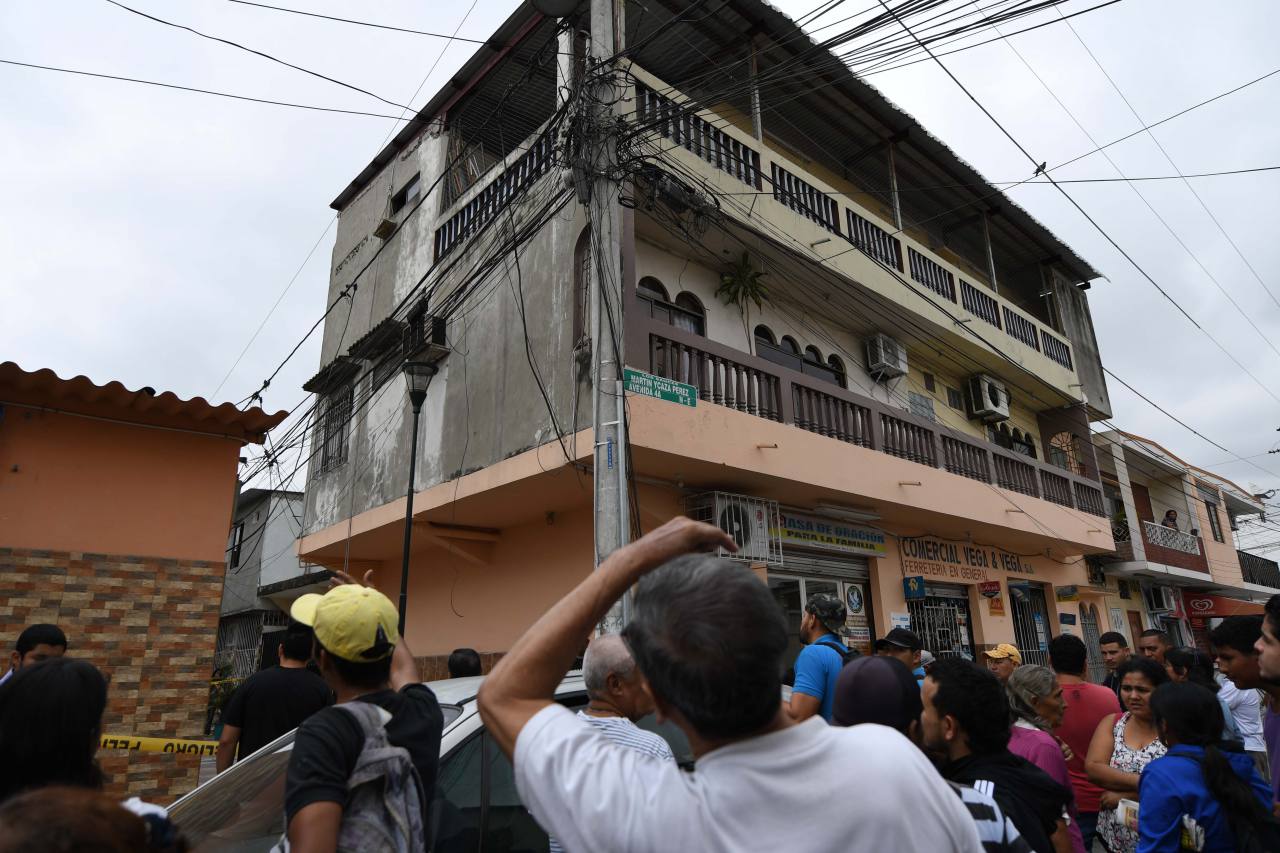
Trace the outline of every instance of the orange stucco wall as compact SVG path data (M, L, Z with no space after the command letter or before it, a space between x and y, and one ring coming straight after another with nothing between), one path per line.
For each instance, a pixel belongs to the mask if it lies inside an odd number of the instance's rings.
M240 443L228 439L114 423L10 405L0 420L0 547L126 555L224 562Z

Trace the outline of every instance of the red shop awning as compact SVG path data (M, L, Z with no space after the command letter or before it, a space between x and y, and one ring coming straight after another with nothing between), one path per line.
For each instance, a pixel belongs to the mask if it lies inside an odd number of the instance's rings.
M1245 601L1208 593L1188 593L1183 594L1189 617L1224 617L1244 615L1260 615L1265 612L1262 603Z

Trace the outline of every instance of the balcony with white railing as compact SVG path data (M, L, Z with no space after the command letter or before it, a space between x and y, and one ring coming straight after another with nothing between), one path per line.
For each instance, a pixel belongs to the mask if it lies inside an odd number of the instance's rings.
M1060 334L996 292L981 277L954 264L903 229L897 228L785 155L709 111L701 109L654 76L636 67L635 121L657 136L663 155L676 168L694 172L730 196L740 195L742 184L764 191L749 202L751 213L743 218L774 220L800 247L827 240L833 234L846 240L860 252L826 252L823 263L894 302L928 318L948 333L962 336L968 345L1007 354L1072 400L1079 397L1074 348ZM1004 369L1005 361L996 358L991 365L994 372ZM736 206L727 204L721 210L733 217ZM965 334L964 324L977 334Z
M1189 533L1147 521L1142 521L1144 538L1147 543L1192 555L1197 555L1201 553L1199 538Z

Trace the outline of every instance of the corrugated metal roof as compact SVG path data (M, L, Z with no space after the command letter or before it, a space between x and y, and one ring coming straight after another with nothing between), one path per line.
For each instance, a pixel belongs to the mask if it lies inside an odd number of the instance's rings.
M258 407L242 410L229 402L215 406L200 396L185 400L170 392L159 393L148 387L132 390L116 380L100 386L83 374L64 380L49 368L28 372L13 362L0 362L0 404L24 405L143 425L185 430L238 439L247 443L262 443L267 431L282 422L289 414L283 410L270 415Z

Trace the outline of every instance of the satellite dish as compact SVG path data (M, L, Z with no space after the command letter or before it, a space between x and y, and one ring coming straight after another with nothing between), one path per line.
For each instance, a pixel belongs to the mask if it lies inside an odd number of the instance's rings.
M545 15L558 18L565 17L576 11L580 4L580 0L533 0L533 4L536 9Z

